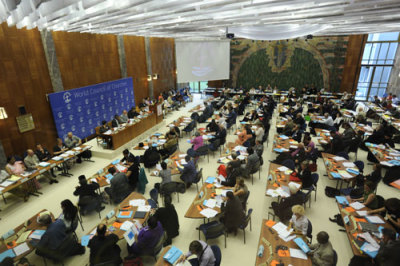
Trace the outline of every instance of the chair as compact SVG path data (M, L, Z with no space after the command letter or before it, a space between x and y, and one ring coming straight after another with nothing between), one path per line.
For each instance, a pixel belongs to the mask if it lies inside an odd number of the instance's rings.
M357 156L359 145L360 147L361 139L357 138L353 138L350 144L348 151L348 153L352 153L352 151L355 155L355 159L357 160Z
M157 243L152 250L147 253L142 254L140 257L143 257L148 256L153 257L156 262L157 260L157 255L159 254L163 247L163 243L164 243L167 237L165 230L163 234Z
M169 182L171 183L167 183L162 186L160 192L160 196L169 195L173 194L171 193L176 193L177 195L178 203L179 201L179 193L184 193L185 188L185 184L180 182ZM182 186L179 185L182 184Z
M151 190L150 191L150 199L148 199L148 202L152 209L157 209L158 207L158 190L154 188Z
M196 123L196 121L192 120L194 121L192 121L183 129L181 130L189 134L194 130Z
M333 251L334 255L333 256L333 266L336 266L337 265L338 257L337 253L334 249Z
M282 164L284 166L292 170L295 170L295 164L293 160L291 159L287 159L283 161Z
M240 227L238 228L243 230L244 241L244 245L246 243L245 238L245 230L249 223L250 225L250 231L252 230L251 221L251 215L253 210L251 207L248 211L248 212L245 218L243 223L239 226Z
M310 190L306 193L305 194L302 204L304 205L304 208L306 208L306 203L309 202L309 207L311 207L311 194L312 190Z
M220 266L221 262L222 255L221 252L220 248L216 245L211 245L211 248L214 254L215 260L215 262L214 266Z
M247 203L250 193L250 191L248 191L243 202L242 201L242 206L244 211L247 211Z
M363 173L364 166L364 162L362 161L355 161L354 163L361 173L362 171Z
M200 225L198 228L195 229L199 230L199 241L200 239L200 231L203 232L206 241L206 243L208 239L213 239L217 238L222 235L224 235L225 239L225 249L226 247L226 233L224 224L221 223L217 221L213 221L205 224Z
M204 145L200 147L195 151L195 154L198 156L205 156L203 157L207 156L208 160L209 163L209 157L208 155L209 149L208 145Z
M195 183L196 184L197 192L199 192L198 184L200 180L201 180L203 184L203 177L202 172L203 168L202 168L197 172L196 177L193 183Z
M309 238L311 244L312 242L312 230L313 230L311 221L308 219L308 224L307 233L306 237Z
M316 201L317 187L317 183L319 179L319 175L317 173L313 173L312 175L311 173L311 178L313 181L313 185L310 187L306 188L302 188L302 190L314 191L315 193L315 200L313 201Z

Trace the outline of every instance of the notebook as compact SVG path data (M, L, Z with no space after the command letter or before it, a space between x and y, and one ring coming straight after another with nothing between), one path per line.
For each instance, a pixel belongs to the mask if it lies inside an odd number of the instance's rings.
M304 253L306 253L310 252L310 250L309 246L305 243L303 239L298 237L299 238L295 238L294 241Z
M142 219L146 216L147 212L137 211L136 211L133 218L136 219Z

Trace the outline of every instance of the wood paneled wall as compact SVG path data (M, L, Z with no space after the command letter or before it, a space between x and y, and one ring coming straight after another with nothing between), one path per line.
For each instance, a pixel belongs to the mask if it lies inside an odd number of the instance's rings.
M176 77L175 54L175 48L174 39L170 38L150 38L150 49L152 66L152 70L153 74L158 74L159 76L158 80L153 80L154 93L154 97L157 98L160 93L167 89L176 88Z
M22 154L27 148L35 148L35 143L41 143L51 150L55 142L56 132L49 102L47 102L45 95L53 91L40 35L38 30L31 30L17 29L14 27L8 27L6 23L1 23L0 29L0 106L5 108L9 118L0 121L0 138L3 144L7 156L14 154ZM33 118L35 125L35 129L24 133L20 133L16 121L16 117L19 116L18 106L25 106L27 113L32 113Z
M341 84L340 89L341 92L347 91L348 92L355 92L357 88L357 84L359 75L361 61L363 54L365 43L369 35L350 35L347 47L347 51L345 63L343 71L343 75Z
M128 36L124 36L123 41L124 39L125 54L127 69L127 75L133 78L134 93L135 99L135 103L137 104L141 103L143 98L148 97L149 95L147 76L147 67L145 45L145 41L144 37Z
M64 90L66 90L114 80L121 78L117 40L116 35L107 35L83 33L65 32L52 32L58 61L63 82Z

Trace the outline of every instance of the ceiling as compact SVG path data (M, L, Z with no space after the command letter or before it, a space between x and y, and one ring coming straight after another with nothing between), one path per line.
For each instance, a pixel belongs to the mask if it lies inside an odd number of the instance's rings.
M58 31L85 32L105 34L117 34L158 37L189 38L224 38L227 31L239 37L268 40L294 38L311 34L319 36L324 35L340 35L400 31L400 0L249 0L108 0L0 0L0 20L18 28L34 28Z

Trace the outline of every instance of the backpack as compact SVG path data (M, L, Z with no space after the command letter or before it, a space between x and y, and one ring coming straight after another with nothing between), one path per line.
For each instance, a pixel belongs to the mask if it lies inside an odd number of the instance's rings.
M325 189L325 194L327 197L334 198L335 196L339 196L340 195L340 191L337 189L332 187L326 186Z

